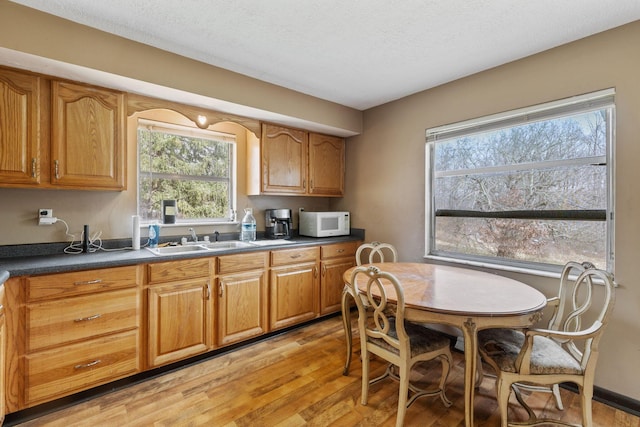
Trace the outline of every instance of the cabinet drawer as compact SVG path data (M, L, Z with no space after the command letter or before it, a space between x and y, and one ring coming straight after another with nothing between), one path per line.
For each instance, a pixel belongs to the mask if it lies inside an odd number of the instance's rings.
M125 289L106 293L100 293L88 296L80 296L63 300L49 301L33 304L27 304L26 309L27 327L28 333L27 350L31 352L40 349L127 329L136 328L138 324L138 289Z
M346 257L355 256L356 250L357 252L358 242L347 242L343 243L326 245L321 245L321 257L324 261L324 259L340 257Z
M27 300L32 301L87 294L91 294L96 292L129 287L133 287L140 283L140 275L138 266L121 267L74 272L31 277L27 278Z
M136 373L139 369L137 347L138 336L137 331L133 330L33 354L25 357L26 381L26 402L29 406L47 400L79 391L129 375Z
M267 264L267 258L266 256L268 252L252 252L246 253L221 256L217 258L217 272L219 275L243 271L246 271L260 269L265 269Z
M148 283L158 283L175 281L198 277L205 277L211 275L211 262L212 258L197 258L178 261L172 261L148 264Z
M319 252L318 247L312 247L308 248L289 249L274 251L271 252L271 265L274 266L306 262L314 262L318 260L319 256Z

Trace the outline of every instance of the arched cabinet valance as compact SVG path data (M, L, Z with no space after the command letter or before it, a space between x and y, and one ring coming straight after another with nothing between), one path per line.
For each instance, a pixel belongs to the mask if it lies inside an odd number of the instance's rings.
M205 129L209 126L221 122L234 122L244 127L254 134L258 139L260 136L260 122L257 120L211 110L170 101L133 94L128 94L127 115L130 116L137 112L155 109L166 109L175 111L183 115L193 122L199 127Z

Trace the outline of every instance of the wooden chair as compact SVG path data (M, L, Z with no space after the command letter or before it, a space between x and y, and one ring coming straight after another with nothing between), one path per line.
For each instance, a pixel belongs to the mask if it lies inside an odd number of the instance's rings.
M369 385L390 377L399 381L399 394L396 426L402 426L406 410L417 398L425 396L440 396L445 406L449 407L451 403L445 395L445 385L452 362L450 350L450 339L445 335L433 330L405 321L404 316L405 306L403 289L396 277L373 266L355 268L351 280L352 293L356 293L355 285L359 276L365 276L367 282L365 298L354 298L358 309L358 320L361 342L362 364L362 391L361 404L367 405ZM435 359L439 359L442 365L442 372L438 388L431 390L422 390L409 383L409 377L412 367L417 363ZM390 363L384 374L369 381L369 362L371 352ZM387 296L391 293L395 294L397 303L389 304ZM394 366L398 368L398 373L394 373ZM409 390L412 395L409 399Z
M571 382L577 384L581 397L583 426L592 427L592 409L593 385L599 350L598 345L613 307L614 297L614 281L610 274L587 263L569 262L563 269L558 297L549 300L549 304L554 310L547 329L532 328L523 330L501 329L488 329L478 333L480 354L497 372L496 386L503 427L515 425L539 425L549 423L574 426L563 420L539 419L523 398L521 389L530 388L534 390L549 389L559 396L558 383ZM513 390L518 401L527 411L529 419L523 422L508 423L508 403L511 390ZM596 318L587 326L583 326L584 316L587 311ZM570 277L577 271L579 276L573 282ZM559 410L563 403L556 397Z
M553 309L547 328L553 330L560 330L561 325L560 322L562 316L558 314L560 307L560 299L564 292L572 286L571 278L575 278L588 268L594 268L593 264L586 262L580 264L576 262L568 262L564 267L561 276L559 290L557 296L547 299L547 306ZM517 387L516 396L520 401L521 397L519 390L523 389L533 391L551 393L554 397L557 409L564 410L558 383L550 386L538 386L523 384L515 384L514 387ZM496 335L502 335L509 332L497 330L485 330L479 332L478 337L480 347L489 342L495 341ZM482 382L483 374L480 354L478 360L478 374L477 387Z
M397 262L398 256L397 251L394 246L388 243L383 243L375 241L370 243L365 243L359 246L355 254L357 266L367 263Z
M365 243L359 246L355 256L357 266L367 263L386 262L397 262L398 256L397 251L393 245L386 243L382 243L376 241L369 243ZM352 336L350 312L351 307L348 301L348 297L355 298L348 286L344 286L341 302L343 324L345 332L347 351L345 366L343 370L343 375L347 376L349 373L352 354Z

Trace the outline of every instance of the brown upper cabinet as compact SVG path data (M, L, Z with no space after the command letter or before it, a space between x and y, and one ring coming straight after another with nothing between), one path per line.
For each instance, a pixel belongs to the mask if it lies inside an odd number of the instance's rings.
M125 151L124 136L126 113L123 93L111 90L71 83L52 81L52 125L51 146L52 166L51 181L52 185L79 188L122 190L125 186Z
M343 196L344 192L345 160L345 143L343 138L312 133L309 133L309 166L308 170L309 182L309 195L334 196Z
M344 195L344 178L345 148L343 139L269 124L262 124L261 140L248 142L247 191L249 195L267 194L274 195L329 196L340 197Z
M41 78L35 75L25 74L4 69L0 69L0 185L9 186L13 185L22 186L38 185L40 181L41 158L40 153L40 116Z
M101 190L126 190L126 172L125 125L126 113L124 93L82 84L60 81L26 72L0 68L0 187L26 187Z

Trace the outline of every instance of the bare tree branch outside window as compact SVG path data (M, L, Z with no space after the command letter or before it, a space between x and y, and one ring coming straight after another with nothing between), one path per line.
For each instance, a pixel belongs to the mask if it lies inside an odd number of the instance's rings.
M608 231L610 155L612 107L589 111L578 111L572 114L440 140L433 144L431 172L432 228L430 254L477 259L490 259L494 262L516 262L562 265L568 260L588 261L605 268L609 263Z

